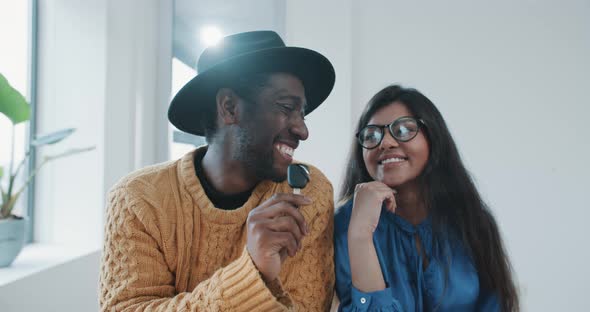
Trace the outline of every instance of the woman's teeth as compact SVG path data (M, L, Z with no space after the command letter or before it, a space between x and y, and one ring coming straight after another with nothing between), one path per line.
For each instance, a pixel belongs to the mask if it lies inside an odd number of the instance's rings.
M392 163L396 163L401 162L406 160L402 158L388 158L390 159L386 159L382 161L382 164Z

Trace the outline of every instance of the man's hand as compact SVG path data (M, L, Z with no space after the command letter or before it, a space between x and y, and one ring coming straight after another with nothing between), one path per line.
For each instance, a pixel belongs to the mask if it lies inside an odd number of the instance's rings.
M291 194L276 194L250 212L247 221L247 249L254 263L262 275L265 281L270 282L277 278L280 272L281 266L287 255L293 257L301 249L303 236L308 234L308 228L305 220L303 216L296 207L311 204L311 200L301 195Z

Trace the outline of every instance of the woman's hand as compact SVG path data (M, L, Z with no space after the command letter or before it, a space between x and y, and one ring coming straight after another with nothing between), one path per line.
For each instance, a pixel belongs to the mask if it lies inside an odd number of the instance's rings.
M396 208L395 195L396 191L392 189L384 183L376 181L364 183L356 185L352 213L348 231L349 239L372 239L373 233L377 227L383 203L385 203L388 211L394 213Z
M371 292L385 289L386 286L373 242L373 233L377 227L382 208L383 203L385 203L388 211L394 213L396 208L395 195L395 191L383 183L378 181L358 184L355 189L354 199L352 213L348 231L348 244L352 283L359 290L365 292Z

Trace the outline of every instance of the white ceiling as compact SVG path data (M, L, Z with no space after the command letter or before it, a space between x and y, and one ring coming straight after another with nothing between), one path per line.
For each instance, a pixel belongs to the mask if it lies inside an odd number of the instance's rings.
M285 0L228 0L224 1L204 0L175 0L174 31L174 56L187 65L195 68L198 57L205 47L199 37L201 26L212 25L219 27L224 35L253 30L274 30L284 37L285 13Z

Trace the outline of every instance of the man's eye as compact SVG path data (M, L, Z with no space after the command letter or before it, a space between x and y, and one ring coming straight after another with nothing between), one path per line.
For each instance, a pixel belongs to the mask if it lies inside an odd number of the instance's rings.
M282 108L284 108L284 109L292 111L293 109L293 107L291 105L287 104L283 104L279 103L278 105Z
M292 106L288 104L283 104L279 103L278 105L280 106L282 110L289 112L292 112L294 110L293 106Z

